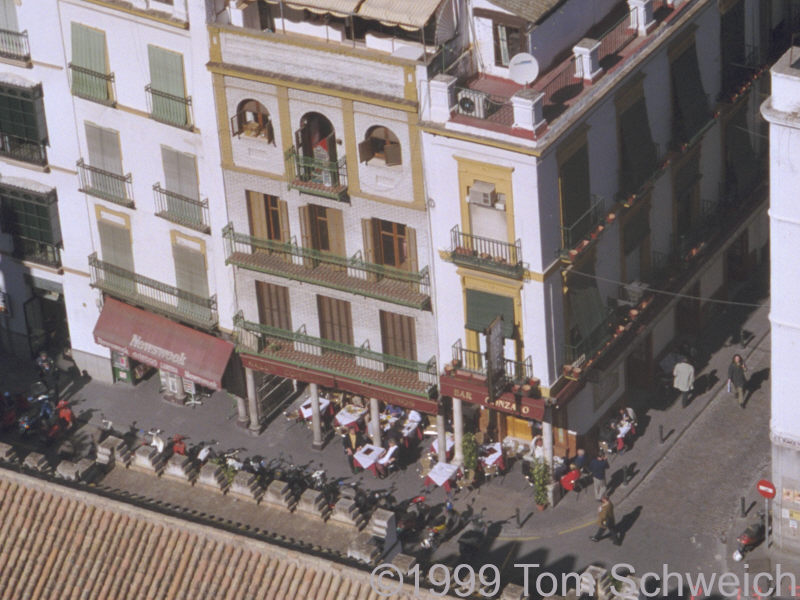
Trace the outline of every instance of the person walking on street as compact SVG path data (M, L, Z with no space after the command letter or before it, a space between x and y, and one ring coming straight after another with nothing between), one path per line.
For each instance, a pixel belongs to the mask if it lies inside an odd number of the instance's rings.
M728 381L729 391L731 391L731 385L736 394L738 402L741 408L745 407L744 392L747 383L746 374L747 369L740 354L735 354L729 367L728 372Z
M613 543L618 546L621 545L621 536L616 524L613 509L613 505L607 496L603 495L601 499L601 503L598 509L598 530L594 535L590 537L591 541L596 542L603 538L607 529L609 533L613 538Z
M596 500L601 500L606 493L606 472L609 467L609 464L604 454L600 452L597 457L590 462L589 469L593 477L594 492Z
M673 369L673 387L681 392L682 407L687 407L689 403L690 393L693 389L695 370L688 360L685 356L681 356L681 359L676 364Z

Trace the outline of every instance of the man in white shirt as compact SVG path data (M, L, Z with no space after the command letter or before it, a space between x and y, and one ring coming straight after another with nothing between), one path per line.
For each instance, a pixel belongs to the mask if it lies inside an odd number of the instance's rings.
M695 372L694 368L685 357L681 356L680 360L676 364L673 369L673 387L681 392L682 407L686 407L689 403L689 399L693 386Z
M388 466L397 460L396 453L398 448L397 441L393 438L389 438L388 446L376 463L376 469L380 478L384 478L388 473Z

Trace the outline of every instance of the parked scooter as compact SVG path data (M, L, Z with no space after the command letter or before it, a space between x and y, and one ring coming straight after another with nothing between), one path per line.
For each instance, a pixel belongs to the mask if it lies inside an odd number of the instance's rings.
M438 516L429 527L420 544L422 548L428 550L432 553L445 541L451 537L461 527L461 517L459 512L455 510L451 502L448 500L445 505L445 509L444 513Z
M765 539L766 527L765 511L759 511L759 521L755 523L750 524L745 530L737 539L738 544L737 549L733 554L734 561L738 562L742 560L746 554L755 548Z
M395 509L397 534L401 542L407 542L423 530L427 522L430 512L430 508L425 502L426 498L423 494L400 503Z

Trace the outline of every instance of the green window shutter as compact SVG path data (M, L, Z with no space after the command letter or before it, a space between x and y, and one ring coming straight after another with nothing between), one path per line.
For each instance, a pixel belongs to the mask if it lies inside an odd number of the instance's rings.
M74 94L84 97L100 100L107 100L109 96L108 81L103 77L107 72L106 48L105 33L73 22L71 26L72 56L72 64L80 69L72 69L72 90Z
M696 46L692 44L671 65L672 84L674 99L673 119L677 119L677 125L676 130L682 143L688 141L696 134L709 118L708 101L703 87L699 69Z
M198 204L186 201L182 198L198 201L199 197L198 183L195 156L182 153L162 146L162 159L165 177L165 189L181 197L167 194L166 198L168 210L171 214L191 223L203 223L202 207Z
M102 260L132 272L134 267L130 233L128 229L114 224L103 221L98 221L98 230L100 241Z
M33 88L3 84L0 87L0 132L7 135L16 137L27 141L46 145L48 141L42 96L42 86L38 85Z
M503 336L510 339L513 335L514 321L514 307L512 298L475 290L466 289L467 322L464 328L483 333L497 316L503 316Z
M150 74L150 86L153 91L152 98L152 113L154 118L178 125L188 125L187 107L185 101L186 96L184 80L183 55L150 45L148 45L148 51Z
M85 126L88 152L90 165L100 171L90 171L91 186L96 192L116 200L128 198L125 182L111 175L122 175L122 167L118 132L102 128L87 122Z
M197 251L192 249L177 245L173 245L173 254L176 276L176 288L204 298L209 296L208 288L206 262L203 253Z
M562 220L564 228L569 228L566 241L568 246L572 246L577 240L586 235L591 224L586 215L591 205L591 198L589 174L589 158L587 145L584 145L561 165L559 180L562 208Z
M4 232L22 238L56 246L61 244L61 236L56 193L43 194L36 193L13 187L0 187L0 202L2 206L2 226Z
M8 31L17 32L19 31L15 4L15 0L0 0L0 29Z
M621 163L621 175L620 188L625 194L637 191L655 169L657 159L655 146L652 140L645 99L642 97L620 115Z

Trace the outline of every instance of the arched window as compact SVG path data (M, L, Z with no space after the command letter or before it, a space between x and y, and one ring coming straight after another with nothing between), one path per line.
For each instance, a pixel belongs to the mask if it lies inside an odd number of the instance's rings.
M387 128L383 126L372 126L367 132L364 140L359 145L359 150L360 162L367 162L373 158L378 158L383 160L387 166L394 166L402 164L401 153L401 147L397 137Z
M237 136L243 135L251 137L261 137L274 144L274 130L267 109L258 101L251 99L247 99L239 103L236 114L231 120L232 135Z

